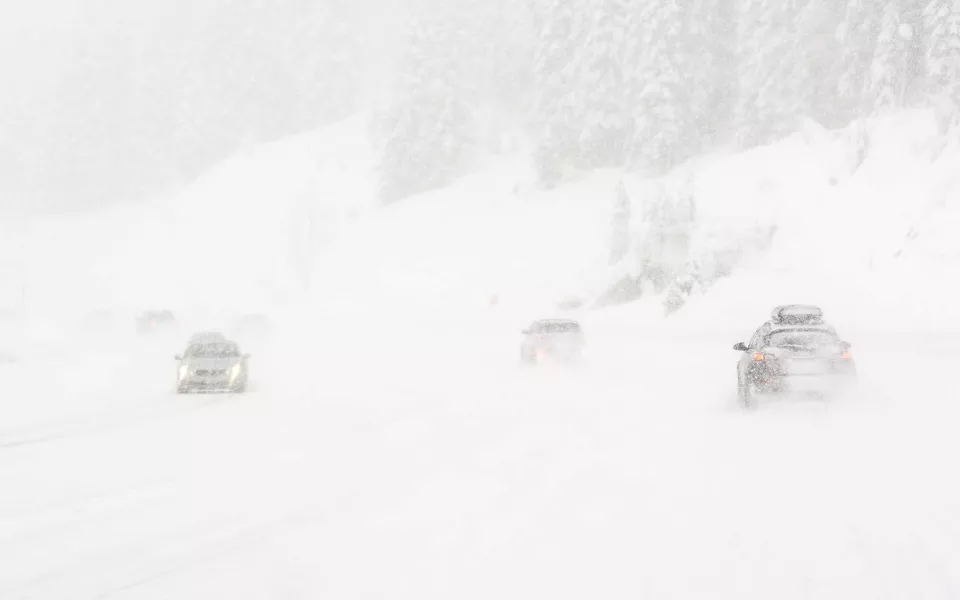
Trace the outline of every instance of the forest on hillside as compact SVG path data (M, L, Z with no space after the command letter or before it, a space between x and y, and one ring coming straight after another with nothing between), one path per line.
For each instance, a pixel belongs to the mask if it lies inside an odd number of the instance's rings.
M85 2L67 31L30 30L8 40L0 64L8 92L0 97L0 197L4 206L37 209L81 209L133 200L189 180L217 161L249 146L315 128L361 110L371 115L371 141L379 148L379 177L384 202L447 184L508 132L521 132L532 141L539 177L546 186L557 183L568 171L621 165L643 174L661 174L694 155L722 146L750 147L781 138L809 119L827 127L840 127L858 118L908 106L934 106L945 130L957 125L960 101L960 0L463 0L349 1L177 0L147 9L138 2ZM19 59L44 48L47 55L43 71L16 68Z

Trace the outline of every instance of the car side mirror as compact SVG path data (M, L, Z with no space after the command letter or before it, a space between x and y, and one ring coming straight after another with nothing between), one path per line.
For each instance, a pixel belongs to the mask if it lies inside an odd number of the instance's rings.
M739 342L733 346L733 349L737 351L745 352L749 349L748 348L743 342Z
M243 354L243 358L246 359L250 358L251 356L251 354L247 353L248 354Z
M850 349L852 345L851 343L844 341L840 343L842 350L846 351Z
M530 334L530 330L529 329L525 329L521 331L521 334L525 335L529 335Z
M179 361L182 360L182 356L180 355L175 355L173 359Z

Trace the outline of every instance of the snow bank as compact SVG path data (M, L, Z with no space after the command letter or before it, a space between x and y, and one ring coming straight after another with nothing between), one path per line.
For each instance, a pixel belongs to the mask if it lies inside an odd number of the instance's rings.
M4 266L13 280L24 283L5 291L3 301L8 306L21 304L20 294L33 313L79 316L92 309L121 310L130 315L152 308L252 311L281 302L305 286L306 265L322 245L332 242L340 225L369 209L372 201L370 152L362 135L362 119L352 119L325 129L257 148L226 160L183 191L143 203L80 217L23 219L18 230L0 240L2 256L13 257Z
M960 153L956 146L946 146L930 111L914 111L856 124L845 130L830 132L813 125L778 143L737 154L703 161L673 173L668 179L692 182L696 208L689 259L705 267L724 261L731 275L714 283L704 295L692 298L672 322L697 327L722 327L732 323L752 323L765 317L772 305L795 301L821 304L834 320L856 328L898 331L960 329L960 309L951 297L960 272L960 248L951 234L960 222ZM656 182L635 182L641 197Z
M960 220L960 149L946 145L930 112L917 110L857 124L843 131L827 131L812 124L782 142L734 155L703 157L658 181L641 180L615 170L599 171L550 191L538 188L525 154L490 157L479 171L446 187L376 211L374 156L366 141L366 122L360 117L234 156L179 194L86 217L21 223L0 241L8 283L2 290L7 307L24 299L36 321L64 311L112 310L127 318L155 306L196 313L198 322L211 322L227 312L252 312L300 299L303 311L416 313L431 319L452 312L487 311L492 305L517 321L589 305L617 280L638 270L637 249L651 233L643 214L658 201L659 187L689 190L696 204L688 260L723 275L670 319L672 327L721 327L758 321L775 304L790 301L815 302L852 328L942 329L960 326L960 309L951 299L952 283L960 272L960 252L951 234ZM624 179L633 199L633 252L617 265L608 265L617 184ZM663 297L648 297L609 314L656 324L663 316ZM48 322L41 333L50 340L60 334Z

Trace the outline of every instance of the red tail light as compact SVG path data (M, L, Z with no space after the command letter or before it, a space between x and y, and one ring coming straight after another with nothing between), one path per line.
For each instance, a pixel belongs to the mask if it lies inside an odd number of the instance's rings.
M753 360L757 361L761 361L765 360L765 355L761 352L755 352L753 355Z
M841 354L841 358L845 360L849 360L852 359L852 355L850 351L845 351Z

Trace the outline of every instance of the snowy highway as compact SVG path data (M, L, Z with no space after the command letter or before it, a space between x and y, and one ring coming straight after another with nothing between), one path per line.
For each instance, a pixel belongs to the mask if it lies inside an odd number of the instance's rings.
M696 340L663 326L652 330L609 319L592 322L588 363L579 368L520 369L512 323L470 318L457 325L412 323L371 345L367 334L308 343L299 332L281 332L257 357L253 391L241 396L180 396L172 392L171 348L130 338L133 352L69 353L44 366L42 357L3 367L5 378L48 376L46 384L7 389L4 406L38 404L14 426L0 428L0 597L13 599L306 598L532 598L694 598L952 598L960 591L960 489L952 472L960 447L951 365L958 359L945 340L868 337L857 348L863 387L858 398L826 407L817 402L769 406L756 415L741 414L734 403L734 354L729 333L709 331ZM340 323L338 334L355 328L380 326Z
M443 1L54 0L5 4L0 28L0 310L0 600L960 600L960 0L734 1L533 0ZM763 398L763 394L852 381L855 389L824 397ZM583 358L563 366L541 358Z

